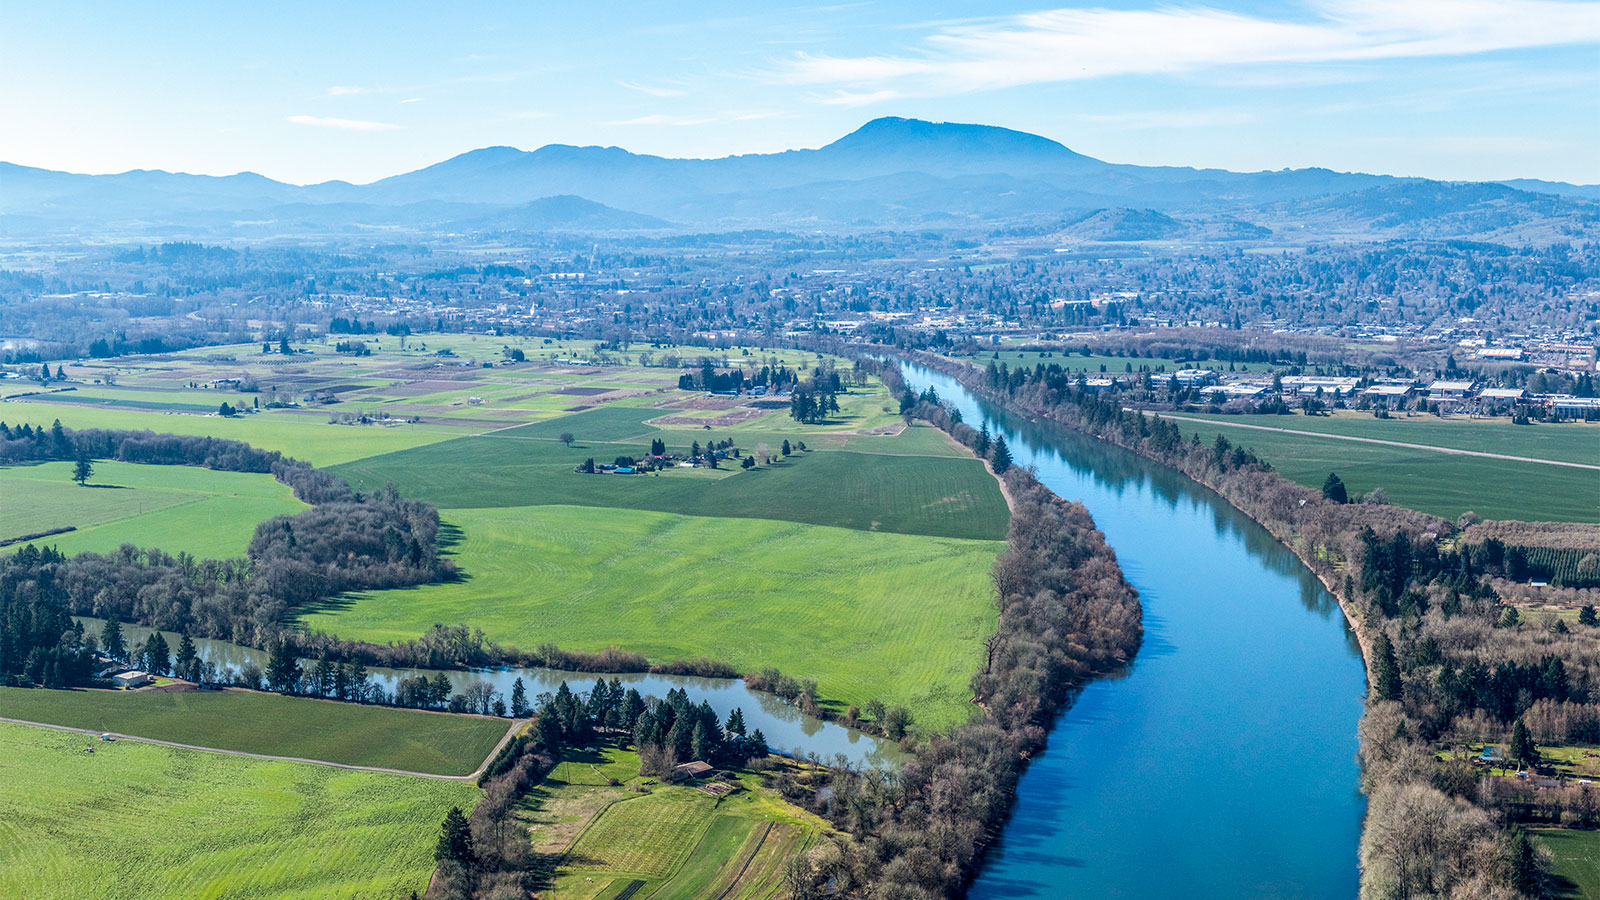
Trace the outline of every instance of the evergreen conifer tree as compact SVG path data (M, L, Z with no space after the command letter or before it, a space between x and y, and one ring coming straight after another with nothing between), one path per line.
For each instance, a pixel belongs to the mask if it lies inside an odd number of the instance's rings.
M435 853L435 860L440 861L452 860L464 864L470 863L474 857L472 836L469 822L459 807L451 807L444 820Z
M113 613L105 622L102 628L100 639L102 649L106 655L114 660L123 660L126 656L126 652L120 619Z
M997 436L994 440L991 455L991 469L997 475L1002 475L1013 465L1013 460L1007 444L1003 436Z
M1336 473L1330 472L1322 487L1323 497L1336 503L1344 504L1348 502L1348 493L1345 485Z
M519 676L514 682L511 694L511 717L516 718L525 718L529 711L527 701L526 688L523 679Z

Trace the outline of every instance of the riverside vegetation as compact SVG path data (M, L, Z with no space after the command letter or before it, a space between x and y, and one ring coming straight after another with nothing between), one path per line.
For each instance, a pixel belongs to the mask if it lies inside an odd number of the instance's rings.
M1140 603L1086 509L1057 497L1025 472L991 455L991 469L1005 481L1013 506L1007 549L995 564L1000 626L987 645L987 660L971 680L975 709L969 722L935 734L895 773L837 767L813 779L779 778L776 784L786 797L809 806L841 832L790 870L789 887L795 900L827 896L904 898L909 899L961 896L1009 811L1018 778L1030 755L1042 749L1050 724L1087 680L1117 671L1136 654L1143 635ZM970 447L980 434L936 404L912 402L902 406L906 413L931 421ZM875 365L889 387L903 390L903 381L893 365Z
M1526 624L1492 587L1507 571L1507 554L1501 541L1455 546L1444 541L1468 524L1386 505L1339 502L1336 489L1320 492L1295 484L1223 436L1205 446L1168 420L1122 409L1116 398L1093 394L1057 368L986 372L920 352L918 360L958 378L972 390L1005 406L1054 419L1167 464L1214 489L1289 545L1340 599L1361 641L1369 670L1368 708L1360 729L1363 784L1370 803L1361 848L1363 897L1544 896L1550 885L1548 863L1521 825L1548 821L1585 828L1599 824L1595 789L1582 783L1546 788L1480 773L1460 753L1441 764L1432 750L1523 736L1515 751L1529 766L1537 761L1539 744L1600 743L1600 671L1594 663L1592 630L1580 633L1556 619L1552 625Z

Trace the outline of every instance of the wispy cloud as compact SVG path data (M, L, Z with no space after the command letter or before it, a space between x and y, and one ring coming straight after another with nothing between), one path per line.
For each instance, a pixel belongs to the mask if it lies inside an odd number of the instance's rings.
M1086 114L1079 117L1085 121L1093 123L1119 126L1128 129L1157 129L1190 128L1242 125L1256 120L1257 116L1249 111L1237 109L1203 109L1183 110L1142 111L1107 114Z
M413 97L399 101L404 104L409 104L414 103L423 102L423 98L419 97Z
M685 91L675 88L651 86L643 85L623 80L618 80L617 84L625 88L654 97L659 97L663 98L684 96Z
M1600 43L1600 2L1553 0L1314 0L1308 20L1270 19L1202 6L1129 10L1065 8L985 20L937 24L905 53L849 57L797 53L767 74L774 82L836 86L839 93L817 95L818 102L856 105L907 95L936 95L1132 74L1164 74L1227 66L1356 63L1393 59L1465 55L1549 46Z
M341 130L372 132L396 130L402 127L396 124L364 120L303 115L287 116L287 121L294 124Z
M812 99L820 104L850 107L863 106L895 99L905 96L899 90L883 89L874 91L856 91L840 90L827 94L813 94Z
M612 121L606 124L622 126L657 125L678 126L689 126L709 124L717 121L716 117L694 116L674 116L662 114L650 114L629 119Z
M333 97L356 95L370 93L373 89L363 86L341 85L335 85L328 88L327 95Z

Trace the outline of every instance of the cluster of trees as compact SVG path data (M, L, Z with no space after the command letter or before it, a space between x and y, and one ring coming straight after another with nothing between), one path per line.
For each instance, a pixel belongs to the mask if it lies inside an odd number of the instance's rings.
M734 369L724 372L719 372L714 362L710 358L702 357L696 370L680 375L678 387L683 390L713 392L731 392L736 393L744 391L749 384L739 369Z
M412 333L410 325L402 321L392 322L380 329L375 321L361 322L358 317L348 317L336 316L331 318L328 328L329 334L373 335L382 333L394 336L408 335Z
M54 599L53 566L64 558L52 548L39 549L30 544L0 563L0 685L41 684L50 687L63 687L86 682L92 674L92 654L84 649L82 628L74 622L65 607ZM34 573L45 570L42 585Z
M732 709L724 723L707 701L695 706L682 689L671 689L664 700L641 695L636 689L626 688L617 680L598 679L586 696L574 693L564 681L553 694L540 696L534 735L540 747L557 755L563 748L593 746L606 734L629 734L640 755L642 774L666 775L678 764L697 760L723 766L738 766L769 755L766 739L759 729L747 732L742 710Z
M790 397L790 415L797 422L804 424L819 424L825 422L830 414L837 413L840 409L834 392L823 390L814 390L803 388L796 388Z
M1600 663L1588 643L1558 620L1532 627L1496 593L1488 579L1508 561L1474 545L1442 550L1440 538L1456 532L1455 522L1382 504L1348 502L1335 478L1321 492L1297 486L1237 446L1182 441L1174 424L1107 403L1091 392L1025 377L996 382L966 374L969 388L1033 415L1046 416L1170 465L1209 486L1270 530L1337 591L1359 629L1369 670L1368 708L1362 726L1363 787L1370 797L1368 826L1362 842L1363 897L1537 896L1542 862L1517 831L1501 826L1534 808L1523 799L1508 802L1509 788L1467 764L1439 764L1435 749L1481 741L1506 745L1522 724L1535 739L1581 740L1600 720ZM959 378L965 374L935 357L918 358ZM1424 841L1398 838L1401 834L1424 835ZM1551 801L1562 810L1572 803Z
M989 460L993 472L997 475L1004 475L1015 462L1003 435L991 437L987 427L987 422L983 422L972 440L972 448L978 456Z

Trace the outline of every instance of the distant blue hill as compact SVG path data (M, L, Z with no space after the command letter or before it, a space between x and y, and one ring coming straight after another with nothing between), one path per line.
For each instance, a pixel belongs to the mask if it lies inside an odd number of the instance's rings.
M228 232L337 231L371 224L422 230L603 231L646 229L960 227L1085 220L1098 211L1111 211L1079 231L1112 239L1229 239L1300 232L1395 237L1457 232L1500 240L1590 229L1600 187L1525 180L1464 188L1443 182L1311 169L1242 173L1225 170L1121 165L1094 159L1041 136L993 126L881 117L821 148L710 159L677 159L632 153L620 148L551 144L529 152L505 146L473 150L418 170L360 185L337 182L293 186L250 173L218 177L151 171L89 176L0 163L0 231L15 236L58 229L131 228Z

